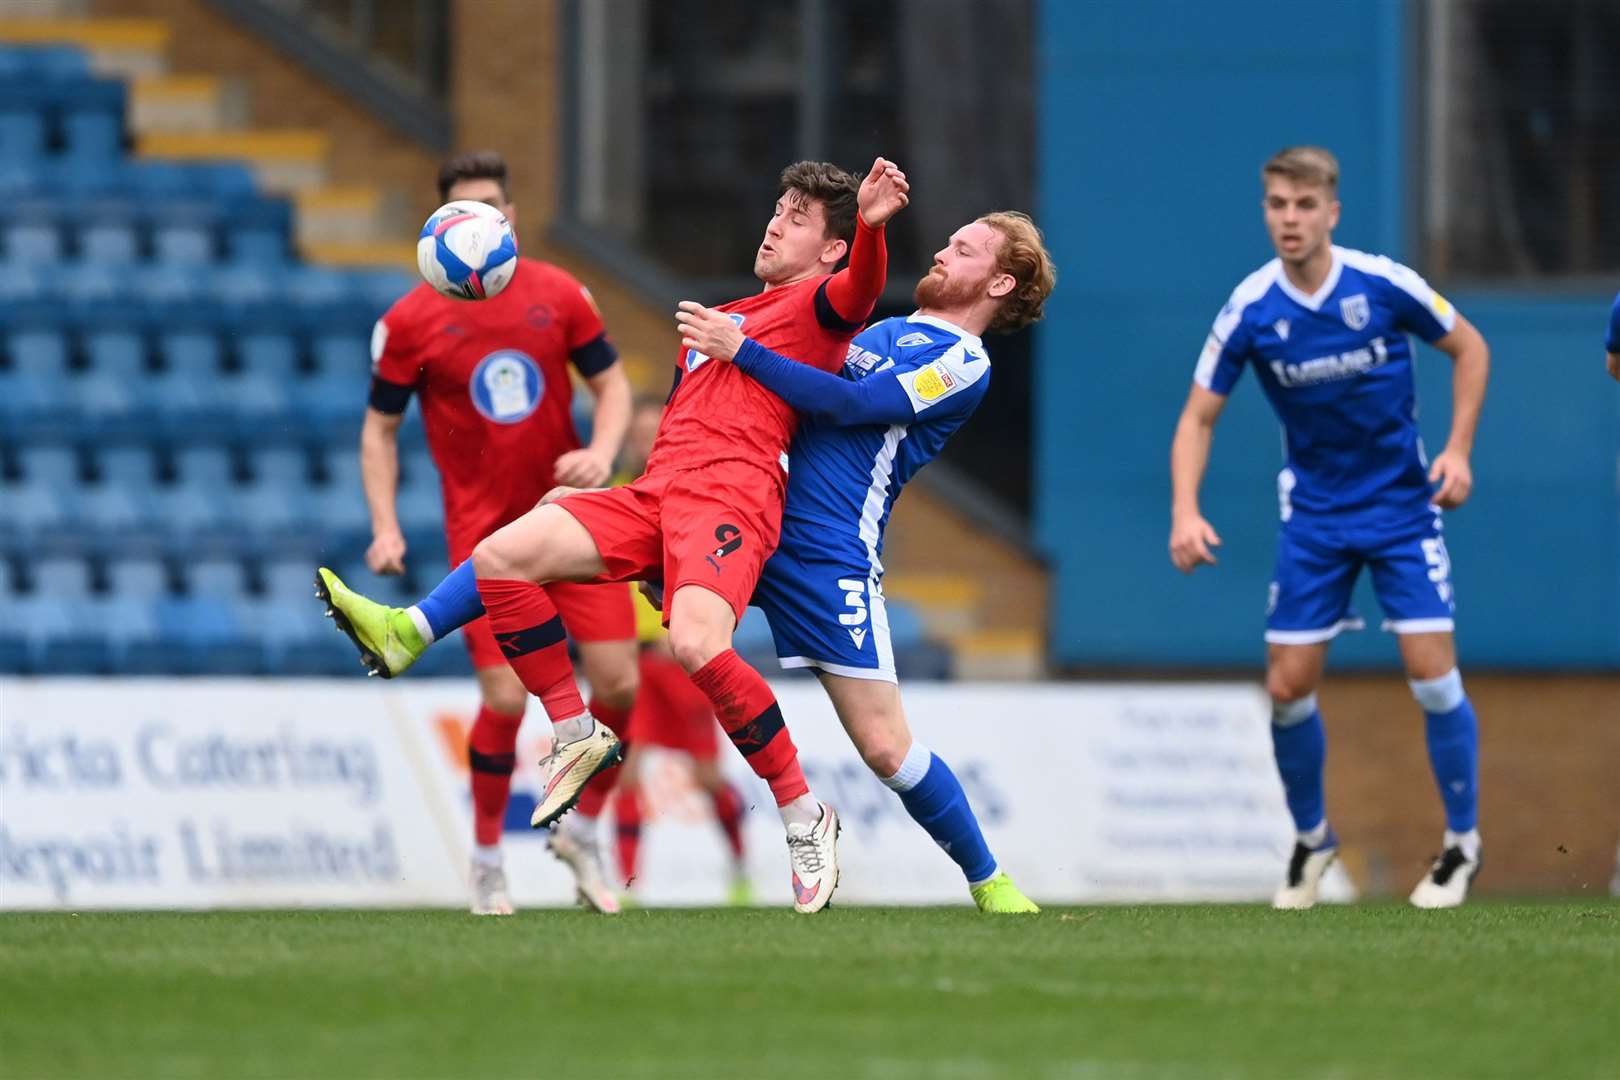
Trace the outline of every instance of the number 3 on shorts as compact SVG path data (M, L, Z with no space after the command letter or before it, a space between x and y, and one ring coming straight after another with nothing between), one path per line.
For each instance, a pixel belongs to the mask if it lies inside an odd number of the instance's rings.
M1450 603L1452 595L1452 587L1449 580L1451 562L1442 537L1435 536L1421 541L1425 560L1429 567L1428 578L1434 584L1442 601Z

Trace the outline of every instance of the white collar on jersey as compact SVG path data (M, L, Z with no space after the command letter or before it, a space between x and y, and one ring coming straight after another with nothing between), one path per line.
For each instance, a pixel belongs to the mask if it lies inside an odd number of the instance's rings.
M982 339L949 321L915 311L908 317L907 321L930 325L953 334L965 341L978 351L983 351Z
M1336 244L1330 247L1332 259L1329 273L1316 293L1309 295L1305 294L1290 282L1279 260L1277 274L1277 283L1284 294L1309 310L1317 311L1336 287L1340 278L1343 266L1341 250Z

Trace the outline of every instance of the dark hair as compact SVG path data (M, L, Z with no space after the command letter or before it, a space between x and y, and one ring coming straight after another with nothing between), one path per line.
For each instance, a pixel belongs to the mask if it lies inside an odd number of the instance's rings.
M860 179L828 162L799 161L782 170L779 182L779 196L795 192L822 205L826 219L826 236L852 242L854 238Z
M450 188L459 182L466 180L487 179L496 181L500 186L503 199L509 200L507 164L498 152L491 150L480 150L459 154L443 161L438 176L438 190L441 203L448 201Z

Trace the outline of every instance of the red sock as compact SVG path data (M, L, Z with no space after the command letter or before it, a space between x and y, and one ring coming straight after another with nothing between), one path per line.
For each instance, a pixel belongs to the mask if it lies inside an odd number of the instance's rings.
M522 715L512 716L497 712L485 706L480 708L469 736L468 752L475 821L475 840L479 846L491 846L500 842L515 763L515 748Z
M497 644L525 687L539 698L549 717L555 722L581 715L585 710L567 653L565 632L556 608L541 586L526 581L480 578L477 583Z
M778 704L764 679L729 648L691 675L691 681L708 699L721 725L750 766L770 786L779 807L810 791L797 758L796 749L784 724Z
M624 883L628 885L636 878L642 823L641 810L637 791L632 789L619 791L614 800L618 857Z
M584 817L594 818L599 816L618 778L619 766L615 765L593 776L582 791L574 810ZM589 707L593 716L616 734L623 736L628 726L629 710L606 705L594 698Z
M741 797L729 783L723 783L722 787L712 792L711 796L716 817L726 836L734 860L741 861L744 854L741 826L743 807Z

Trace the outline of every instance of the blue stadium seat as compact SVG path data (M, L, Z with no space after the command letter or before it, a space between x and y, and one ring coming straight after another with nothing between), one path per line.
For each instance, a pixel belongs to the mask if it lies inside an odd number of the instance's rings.
M87 167L97 167L100 163L118 158L122 152L123 124L121 113L104 108L72 109L62 117L62 128L68 154Z
M310 464L308 455L302 448L294 446L269 446L257 450L252 454L251 465L255 487L260 491L279 490L293 492L304 492L310 485Z
M0 111L0 159L11 161L25 161L43 156L47 139L45 118L40 112L30 109L15 109L8 107Z
M329 437L338 436L347 442L351 429L357 429L363 418L368 399L369 372L362 371L322 374L293 384L294 408L311 432Z
M8 44L0 47L0 77L24 77L41 81L58 82L87 80L90 76L87 57L79 48L68 46L29 46Z
M213 440L229 432L231 425L227 412L227 396L219 379L194 378L188 373L169 371L142 380L141 386L152 416L161 430L176 440L201 439Z
M48 266L61 262L65 254L63 239L60 231L54 223L44 222L20 221L6 227L0 241L7 261L13 263L32 263Z
M236 559L210 558L190 563L185 568L188 592L193 596L210 597L222 600L234 605L242 601L247 595L247 581L242 563Z
M54 598L62 602L78 600L90 596L92 579L90 567L84 559L52 557L36 561L30 566L29 575L32 582L34 595Z
M0 429L12 438L27 438L34 435L58 433L66 428L71 412L66 381L63 377L42 378L27 374L0 370Z
M231 305L256 304L267 304L277 301L279 292L279 280L276 272L260 264L237 266L225 265L207 277L212 296L221 303Z
M228 394L231 411L241 431L251 434L262 435L287 426L288 392L285 382L258 371L248 371L222 381L222 387Z
M112 596L140 602L146 605L171 592L169 571L163 560L153 557L127 559L117 559L107 565L108 588Z
M30 330L12 333L8 338L7 347L14 370L42 377L57 379L66 376L68 361L68 344L64 334L54 330Z
M97 372L69 381L70 392L78 407L79 414L92 430L108 436L124 434L137 428L136 421L146 402L143 391L148 380Z
M262 482L252 486L238 489L236 493L236 519L243 532L271 545L283 542L287 536L308 530L319 523L312 520L303 486L296 488L272 482Z
M926 627L920 614L907 603L884 598L884 609L888 618L891 641L896 649L923 643L927 638Z
M118 223L99 223L86 226L79 232L79 257L86 262L127 265L136 262L139 257L140 247L138 233L129 225Z
M733 638L734 646L739 652L764 651L774 648L774 640L763 612L757 608L748 608L736 629Z
M25 538L36 538L64 529L74 509L76 492L51 485L25 482L19 485L0 489L0 497L5 501L5 513L0 514L0 535L10 535Z
M202 490L216 492L222 497L234 487L236 470L231 455L227 449L217 446L202 445L185 448L177 452L175 462L180 483Z
M105 643L84 637L83 629L88 602L65 603L57 598L37 593L16 599L9 604L9 616L21 631L29 671L39 673L97 673L105 667Z
M432 529L440 525L443 519L442 499L439 490L415 486L400 489L396 498L397 513L403 529L407 531Z
M303 307L319 308L327 305L348 303L356 298L356 281L345 271L330 268L300 265L292 268L288 274L286 283L287 295L294 304Z
M247 333L237 340L236 347L244 369L250 372L257 372L288 383L298 376L298 345L292 334L268 332L264 333Z
M54 287L68 303L80 309L87 309L114 304L126 298L131 288L131 277L126 268L79 262L63 265L55 276Z
M107 486L145 491L156 483L158 472L156 460L152 451L144 446L114 446L102 449L96 454L97 472L101 483Z
M138 646L147 649L153 661L143 666L147 671L158 672L167 671L155 609L156 603L164 593L145 595L138 592L115 592L108 597L92 601L87 612L94 620L107 644L111 670L131 670L130 655Z
M145 488L105 484L81 490L76 502L75 519L84 531L106 538L113 544L128 543L135 532L152 532L157 523L148 493Z
M298 605L307 604L310 609L319 610L319 605L314 593L313 584L316 564L306 560L284 559L266 562L261 570L265 596L273 602Z
M228 504L222 492L197 488L187 485L177 485L171 488L160 490L153 496L158 519L164 527L182 546L199 538L198 534L219 531L229 523Z
M215 597L194 595L187 597L161 597L154 606L160 636L164 639L190 645L203 645L239 640L241 633L234 609L227 601Z
M93 372L131 380L143 378L147 373L147 348L141 334L131 329L105 329L91 332L85 336L85 348Z
M153 233L152 239L154 256L161 262L187 264L200 264L212 262L215 256L213 235L208 228L191 225L170 225L157 228Z
M356 481L356 487L332 486L315 494L312 504L316 521L326 533L342 536L370 536L370 517L363 494Z
M322 463L328 489L353 497L363 498L363 488L357 447L339 445L330 447L324 453Z
M161 333L159 340L159 350L166 368L191 379L215 379L221 376L221 342L215 334L201 330L183 330Z
M61 489L72 489L79 486L81 475L80 460L76 450L65 446L37 445L23 448L20 453L23 477L27 482L48 484Z
M349 374L360 372L369 377L371 366L371 359L368 341L364 336L357 334L317 335L312 343L312 353L317 370L323 374Z
M265 225L256 226L246 225L229 228L226 235L226 245L228 256L233 261L251 265L280 265L288 260L288 240L284 229Z

